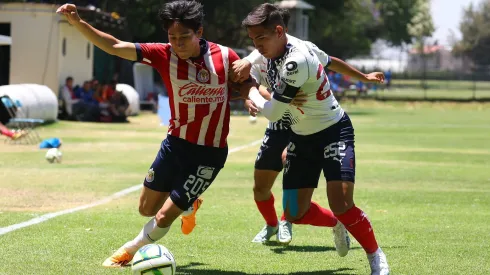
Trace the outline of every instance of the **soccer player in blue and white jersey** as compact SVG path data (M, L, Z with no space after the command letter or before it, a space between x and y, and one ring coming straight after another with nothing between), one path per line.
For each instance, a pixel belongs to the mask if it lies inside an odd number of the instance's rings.
M291 102L301 89L308 98L301 108L304 114L290 126L293 132L288 148L283 181L283 205L286 219L293 223L301 223L305 218L314 216L310 212L316 209L310 205L313 191L317 186L322 169L327 182L327 195L330 207L336 217L356 239L366 251L373 274L389 274L389 268L385 255L378 245L370 222L364 212L355 206L353 198L355 174L354 130L349 117L340 106L332 93L323 67L316 54L312 52L305 43L290 44L280 10L276 6L266 3L257 7L244 19L243 24L258 50L267 60L267 79L272 91L272 100L266 101L255 87L250 88L249 96L263 115L271 121L279 121L287 111ZM332 70L349 75L367 82L382 82L384 77L382 73L363 74L337 59L332 65Z

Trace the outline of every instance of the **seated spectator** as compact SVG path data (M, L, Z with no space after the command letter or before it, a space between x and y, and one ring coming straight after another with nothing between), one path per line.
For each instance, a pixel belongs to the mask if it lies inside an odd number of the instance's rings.
M79 98L77 98L76 94L73 88L73 78L71 77L67 77L64 85L61 92L61 97L60 97L62 102L61 107L62 108L65 113L66 111L67 118L72 119L74 118L73 110L73 106L79 102Z
M80 96L80 101L73 107L73 112L77 120L82 121L87 121L91 122L95 121L99 121L99 116L100 112L97 100L94 97L94 93L91 87L91 82L85 81L82 87L76 90Z
M115 94L117 82L115 80L111 80L110 84L106 85L103 89L102 96L102 100L106 102L110 101L111 97Z
M0 100L0 135L2 135L6 136L11 139L14 140L18 139L25 135L26 133L22 131L16 132L12 131L5 126L5 125L9 123L10 119L12 118L11 114L14 114L16 109L12 108L10 113L9 111L5 105L4 106Z
M91 82L87 81L86 80L83 84L83 85L79 90L80 98L84 103L92 105L98 105L98 103L94 96L94 92L92 89Z
M129 113L129 103L126 97L123 93L122 91L116 91L116 92L112 97L110 101L110 110L112 117L112 121L117 122L127 122L127 116Z

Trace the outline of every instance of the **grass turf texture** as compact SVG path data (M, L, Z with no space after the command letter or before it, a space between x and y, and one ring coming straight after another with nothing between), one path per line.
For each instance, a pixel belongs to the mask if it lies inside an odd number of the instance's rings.
M380 244L387 255L393 274L489 274L490 241L487 237L490 230L490 175L487 170L490 165L490 104L412 103L360 102L355 105L346 105L356 130L357 173L355 203L369 214ZM43 137L57 136L64 140L62 164L48 164L44 159L44 152L34 147L0 144L0 227L7 226L47 213L89 203L141 182L158 149L165 130L152 113L132 118L130 124L93 124L62 122L38 129ZM369 268L365 253L355 241L348 257L339 258L335 251L330 229L307 226L294 226L294 239L289 247L254 244L249 242L264 224L252 200L253 165L258 145L230 155L226 167L204 195L204 203L198 214L198 226L190 236L182 235L177 221L168 235L159 242L169 248L177 259L177 274L235 275L252 274L369 274ZM57 274L131 274L129 269L103 269L101 262L125 242L135 236L147 220L138 214L138 192L103 205L60 217L0 236L0 274ZM233 117L231 124L230 149L262 138L266 123L262 117L253 125L248 122L248 117ZM326 207L325 184L323 178L313 199ZM280 178L274 187L277 211L281 209Z

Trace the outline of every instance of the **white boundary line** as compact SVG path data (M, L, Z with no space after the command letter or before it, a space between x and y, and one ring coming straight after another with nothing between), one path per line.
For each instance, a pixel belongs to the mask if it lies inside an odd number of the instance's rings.
M88 204L69 209L64 210L56 212L50 213L37 217L30 220L8 226L6 227L0 228L0 236L11 232L20 229L33 225L41 223L59 216L72 213L90 208L104 204L129 194L138 190L142 188L143 184L139 184L120 191L98 201ZM257 140L250 143L230 149L228 154L231 154L242 150L256 145L262 142L262 140Z

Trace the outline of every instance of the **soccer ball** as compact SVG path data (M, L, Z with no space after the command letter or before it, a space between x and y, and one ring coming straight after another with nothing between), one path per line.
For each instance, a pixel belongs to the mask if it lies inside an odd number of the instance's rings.
M152 274L171 275L175 274L176 270L176 265L175 260L171 252L165 247L161 245L155 244L148 244L139 249L136 253L133 259L132 267L132 271L134 275Z
M62 152L57 148L52 148L48 150L45 156L46 160L50 163L55 163L53 162L60 163L62 159Z

